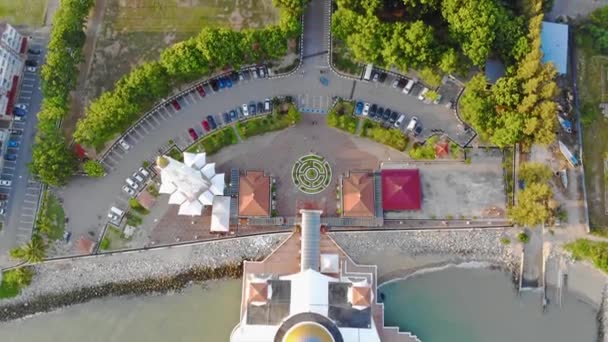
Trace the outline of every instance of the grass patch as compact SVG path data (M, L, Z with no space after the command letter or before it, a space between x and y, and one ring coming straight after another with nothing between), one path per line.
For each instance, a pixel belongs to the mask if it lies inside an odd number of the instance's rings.
M167 151L166 155L178 161L183 162L183 153L177 147L173 147L168 151Z
M432 136L424 143L417 143L410 149L409 154L412 159L419 160L425 159L426 160L433 160L436 158L435 149L435 145L439 139L437 136Z
M359 120L354 114L354 101L345 101L341 100L327 113L327 122L328 126L336 128L347 132L352 134L356 134L357 125Z
M145 208L134 198L130 198L129 201L129 205L131 208L132 209L138 213L138 214L145 215L149 214L149 210Z
M224 147L239 143L236 135L234 132L232 127L227 127L205 136L189 148L188 147L187 152L196 153L205 152L208 156L216 153Z
M382 144L389 146L396 149L400 151L405 151L408 143L408 137L404 134L399 129L391 128L388 129L383 127L378 123L366 118L363 124L362 135L363 136L370 139Z
M130 212L129 211L126 215L127 219L127 225L132 225L130 226L136 227L142 224L143 223L143 219L139 216L134 213Z
M43 199L38 219L36 223L36 229L47 237L52 240L57 240L63 238L65 227L65 214L62 206L57 197L52 193L46 190L43 195Z
M507 205L509 206L514 203L514 179L513 168L514 158L512 148L505 148L503 151L503 162L502 164L504 175L506 187Z
M128 239L125 238L121 230L117 227L113 225L109 225L102 240L100 244L100 249L105 250L110 250L110 249L114 250L126 248Z
M0 0L0 18L14 26L19 25L25 25L33 27L38 27L43 25L44 17L46 8L47 0Z
M287 115L280 114L254 118L246 121L236 123L236 127L241 138L246 139L250 137L284 129L290 126L292 122Z
M26 287L30 284L34 274L33 270L29 267L22 267L20 268L14 269L7 271L2 274L2 281L0 284L0 299L7 298L12 298L16 296L20 293L22 289Z
M604 193L605 182L603 162L605 154L608 150L608 120L602 116L598 106L602 102L608 102L608 84L602 84L602 75L608 74L608 56L603 56L594 50L593 42L588 34L580 31L576 36L578 78L579 92L581 103L581 120L584 129L583 136L583 146L584 152L583 159L585 166L585 179L588 196L587 196L590 224L591 228L595 229L608 226L608 217L605 213Z
M571 252L574 258L579 260L581 259L591 261L596 267L605 272L608 272L608 242L593 241L585 239L577 239L576 241L566 244L565 249Z

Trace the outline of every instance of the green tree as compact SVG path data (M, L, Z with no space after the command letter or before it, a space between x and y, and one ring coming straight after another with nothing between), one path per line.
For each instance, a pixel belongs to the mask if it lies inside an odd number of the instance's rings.
M209 72L209 67L208 62L204 57L201 51L197 49L196 40L192 38L185 41L177 43L166 49L161 54L160 63L165 69L168 75L182 79L188 80L193 79Z
M438 52L437 44L434 38L433 32L433 28L420 21L409 24L405 23L395 23L391 28L392 32L387 40L384 41L384 46L382 53L386 65L395 65L400 69L406 71L411 67L416 67L434 64L437 58Z
M355 32L348 36L346 42L352 51L355 59L361 62L380 64L382 64L381 54L382 52L383 46L389 32L386 24L380 22L378 18L374 16L368 17L361 17Z
M538 183L546 183L552 176L552 172L550 168L546 165L541 163L535 162L528 162L524 163L521 163L518 170L518 178L522 180L527 184Z
M361 16L355 12L349 9L345 8L340 8L332 14L332 22L331 29L333 37L343 41L346 41L349 36L355 32L357 32L357 26L358 22L361 18Z
M41 237L37 235L33 235L31 240L22 246L18 247L12 249L9 253L12 258L21 260L25 262L32 263L36 263L42 261L46 256L47 246Z
M459 60L458 54L455 49L449 48L441 54L438 66L442 71L449 74L455 72L458 68L458 64L462 62Z
M590 14L588 22L583 26L585 31L588 32L593 39L593 43L594 47L603 52L608 54L608 6L604 6L597 9Z
M71 150L67 146L65 139L60 132L56 131L52 133L37 136L32 149L32 162L28 165L31 172L44 183L54 186L59 186L64 185L73 174L76 168L77 164L75 156Z
M287 114L287 116L289 119L293 124L298 123L301 119L301 114L295 105L290 105Z
M88 160L83 164L83 168L86 174L92 177L103 177L106 173L104 168L101 164L100 162L93 160Z
M546 223L553 217L553 211L550 205L552 198L552 194L551 190L547 184L532 183L528 185L522 190L518 192L516 205L509 210L509 217L516 223L523 226L529 226L531 227L539 224Z

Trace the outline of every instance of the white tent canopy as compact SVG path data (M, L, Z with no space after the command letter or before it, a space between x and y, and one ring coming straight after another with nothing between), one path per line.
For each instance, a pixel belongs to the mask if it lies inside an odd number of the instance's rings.
M170 196L168 204L175 204L180 205L184 203L187 199L185 195L182 193L178 191L176 191Z
M206 156L205 153L201 153L197 154L187 152L183 152L184 160L184 164L189 167L197 169L199 169L204 165L206 160Z
M185 201L182 205L181 204L178 213L178 215L199 216L201 215L203 209L203 205L199 201L195 201L189 202Z
M214 175L215 177L215 163L211 163L206 165L201 169L202 174L209 179L213 178Z
M198 199L203 205L212 205L214 196L210 191L206 191L200 195Z
M212 184L210 188L211 192L216 195L224 195L225 181L224 173L220 173L222 174L216 174L211 180Z
M210 231L214 232L229 232L230 208L230 196L215 196L213 199L211 223Z

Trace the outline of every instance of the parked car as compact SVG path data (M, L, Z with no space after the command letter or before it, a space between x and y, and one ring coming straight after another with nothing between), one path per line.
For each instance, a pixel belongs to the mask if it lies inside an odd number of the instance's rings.
M189 128L188 131L188 132L190 136L193 140L198 140L198 135L193 128Z
M392 88L398 88L400 80L401 79L395 79L392 84Z
M17 155L15 154L10 154L8 153L4 155L4 159L8 161L15 161L17 159Z
M265 68L262 66L258 68L260 78L264 78L266 77Z
M142 184L146 181L145 180L141 175L140 176L138 172L134 172L132 175L133 180L134 179L141 184Z
M249 116L249 114L248 105L246 104L242 104L242 112L244 116Z
M389 120L390 117L392 112L391 111L389 108L386 108L382 116L383 121L385 121Z
M8 147L11 148L15 148L19 147L19 143L18 141L10 140L8 143Z
M131 188L127 185L124 185L122 188L122 190L130 196L134 196L136 192Z
M72 233L69 231L64 231L63 238L64 242L68 243L71 237Z
M379 107L377 113L376 118L378 119L382 119L383 113L384 113L384 109L383 107Z
M150 176L150 172L143 167L140 167L138 171L143 177L148 178Z
M413 116L410 120L410 121L407 126L406 130L412 132L413 132L417 125L419 120L416 116Z
M208 120L203 120L201 123L205 131L208 132L212 129L211 128L208 122L206 121Z
M229 114L230 114L230 117L232 121L237 120L237 114L236 110L231 110Z
M119 143L123 150L128 151L130 149L130 145L123 139L121 139L120 138Z
M27 66L26 69L27 72L35 73L37 72L37 68L33 66Z
M376 104L372 104L370 108L369 115L371 118L375 117L376 113L377 113L377 109L378 109Z
M206 119L207 119L207 121L211 127L211 129L215 129L217 128L217 124L214 117L212 115L208 115Z
M372 79L373 82L378 82L379 80L379 73L375 72Z
M177 110L181 110L181 106L177 99L175 99L171 101L171 103L174 109Z
M355 113L356 115L360 115L362 114L364 105L363 102L357 102L355 108Z
M396 128L400 128L406 117L403 113L397 120L394 125Z
M25 64L26 66L30 66L34 67L38 66L38 62L35 60L26 60Z
M414 135L417 136L422 133L423 127L421 125L417 125L415 129L414 130Z
M215 92L219 91L219 85L218 81L214 79L210 81L210 85L213 91Z
M9 187L11 186L12 182L11 180L7 180L3 179L1 180L0 181L0 186L4 186Z
M251 114L252 115L256 115L256 106L254 102L251 102L249 106L249 110Z
M10 134L15 135L22 135L23 133L23 131L18 129L10 129Z
M365 103L363 108L362 113L364 116L368 116L369 114L370 107L370 103Z
M37 55L41 54L41 50L40 49L30 48L28 50L29 55L30 54Z
M438 104L440 103L443 96L441 95L443 94L438 94L438 95L434 101L433 100L433 104Z
M390 114L389 121L392 124L396 123L397 119L398 119L399 115L396 111L394 111Z
M232 85L232 80L228 77L226 77L224 81L225 81L226 87L227 88L231 88L233 84Z
M219 78L217 81L219 89L222 89L226 87L226 84L223 78Z
M139 188L139 184L137 182L130 178L126 178L126 180L125 180L128 186L130 186L132 189L137 190Z
M410 93L412 89L415 84L415 81L413 79L409 79L402 92L405 94L409 94Z
M20 108L24 110L25 111L29 110L28 109L27 105L22 103L19 103L14 105L14 108Z
M18 107L14 107L13 110L13 114L17 116L25 116L27 113L27 111L23 109Z
M4 193L0 193L0 200L4 201L8 199L8 195Z
M205 93L204 86L202 85L198 85L197 87L196 85L196 90L197 90L201 97L205 97L206 95L206 91Z
M14 117L14 121L23 122L21 121L26 121L26 116L24 115L18 116L18 115Z
M430 90L428 88L424 87L421 91L418 96L418 99L422 101L423 99L424 101L425 97L426 93Z
M258 113L262 113L266 112L264 110L264 104L262 102L258 102L257 105L257 111Z
M379 82L382 83L386 80L387 76L387 73L383 72L381 72L379 76Z
M266 98L264 102L264 110L267 112L271 112L271 100L268 98Z
M238 73L235 71L234 71L229 75L231 76L229 76L232 82L235 83L238 81L239 81L239 73Z
M240 81L244 81L245 77L244 78L244 74L242 71L238 73L238 80Z
M257 69L254 67L250 69L250 73L251 73L254 79L258 79L259 78Z
M230 123L231 119L229 114L227 113L229 112L224 112L222 116L223 116L223 120L226 124Z

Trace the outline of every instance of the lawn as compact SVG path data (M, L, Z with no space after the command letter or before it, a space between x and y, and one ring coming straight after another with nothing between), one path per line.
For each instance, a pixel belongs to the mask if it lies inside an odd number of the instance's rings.
M598 106L600 102L608 102L607 81L601 77L608 73L608 56L601 56L594 51L592 41L583 33L577 34L578 80L579 92L581 103L581 120L583 124L583 144L584 152L583 159L585 167L585 177L590 224L591 228L608 228L608 218L605 214L604 191L605 182L603 162L605 154L608 150L608 119L602 116Z
M252 136L259 135L269 132L280 130L286 128L291 125L291 121L287 115L281 114L279 115L270 115L256 118L241 122L237 122L236 126L239 134L241 138L246 139Z
M44 194L43 202L41 206L40 214L37 223L37 229L44 234L51 240L57 240L63 238L65 226L65 214L62 206L57 197L50 191L46 190Z
M237 137L233 130L230 126L216 131L215 132L205 136L189 148L188 147L187 152L196 153L204 152L208 155L212 155L222 149L223 147L238 143Z
M105 250L112 250L123 249L128 247L128 240L124 238L121 230L117 227L113 225L109 225L106 231L103 239L100 245L100 249Z
M368 119L365 119L363 126L362 135L363 136L382 144L389 146L400 151L405 151L409 140L407 136L402 133L399 129L391 128L384 128L378 123Z
M228 0L199 0L195 1L173 0L141 0L135 1L107 0L103 23L97 38L93 61L86 88L88 98L92 99L100 95L102 91L112 88L115 82L140 62L157 59L163 49L177 42L198 34L202 27L223 27L236 29L264 27L279 21L279 10L272 5L272 0L243 1L239 2Z
M46 9L47 0L0 0L0 16L1 20L9 22L12 26L24 25L32 27L39 27L43 25L44 17Z

